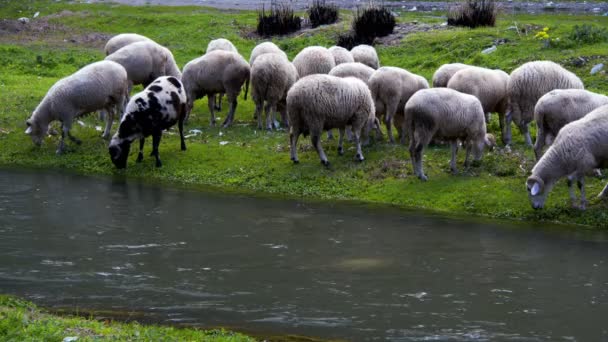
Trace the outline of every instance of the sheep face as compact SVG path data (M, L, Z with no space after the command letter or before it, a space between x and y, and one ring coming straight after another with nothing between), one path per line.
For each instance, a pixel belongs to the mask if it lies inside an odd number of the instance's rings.
M30 135L33 142L36 146L41 146L43 139L46 135L48 131L48 125L41 125L36 122L29 119L26 122L27 128L25 132L26 134Z
M111 157L112 162L118 169L122 169L126 168L127 163L127 159L129 154L131 143L126 140L121 141L118 139L113 139L109 146L109 153Z
M548 193L550 192L551 186L546 186L543 180L535 176L530 176L526 183L528 195L533 209L542 209L546 200Z

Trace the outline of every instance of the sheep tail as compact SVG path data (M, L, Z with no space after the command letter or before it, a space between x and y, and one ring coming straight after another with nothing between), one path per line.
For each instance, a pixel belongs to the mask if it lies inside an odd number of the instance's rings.
M247 100L247 95L249 87L250 80L250 76L248 76L246 81L245 88L244 100Z

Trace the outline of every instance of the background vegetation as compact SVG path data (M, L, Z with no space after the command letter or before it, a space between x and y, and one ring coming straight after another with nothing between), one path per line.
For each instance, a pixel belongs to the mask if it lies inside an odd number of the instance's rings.
M202 134L193 134L187 139L188 151L181 153L175 130L165 135L161 144L162 169L154 168L153 158L146 157L142 164L135 164L135 153L131 157L126 171L116 171L111 164L106 146L95 126L104 126L93 116L82 118L84 126L76 125L73 134L85 140L81 146L70 145L73 151L62 156L55 155L58 137L48 137L41 148L35 148L26 134L24 122L54 82L89 63L103 58L102 48L108 38L115 34L127 32L141 33L170 48L180 66L204 53L208 40L221 37L231 40L247 60L254 45L261 41L254 33L258 17L255 11L218 10L199 7L123 6L103 4L81 4L43 0L9 0L0 5L0 18L11 19L0 23L0 165L6 167L53 168L86 174L100 174L144 179L151 182L166 182L195 187L211 186L225 189L294 197L375 202L411 208L427 208L442 212L524 220L547 220L600 227L608 226L607 204L599 202L594 198L606 182L591 177L587 183L591 206L585 213L570 208L565 180L555 187L543 211L532 211L527 199L525 180L534 163L532 149L526 148L515 127L512 152L501 149L486 153L480 166L463 169L464 152L459 155L460 174L451 175L449 171L450 150L444 146L430 147L425 153L424 166L430 181L422 183L413 174L405 146L378 142L364 149L365 163L355 163L353 146L349 143L344 157L337 156L337 141L323 141L333 168L323 169L308 139L301 139L300 165L293 165L289 159L288 137L284 131L270 132L256 130L252 116L254 109L253 102L239 99L235 125L229 129L209 128L206 99L197 101L187 130L200 129ZM444 63L461 62L510 71L526 61L548 59L562 64L582 77L588 90L607 93L608 80L603 72L590 75L591 66L606 61L608 45L605 41L572 44L565 48L543 44L534 34L548 26L550 38L566 39L576 25L586 24L604 27L608 24L608 17L557 15L500 15L494 28L445 28L443 13L400 13L394 36L384 45L377 46L382 65L402 67L430 79L434 71ZM312 45L333 46L339 35L349 30L353 12L342 10L340 23L301 31L273 40L292 58L304 47ZM41 15L26 25L13 27L19 17L32 17L36 11ZM488 129L496 134L500 133L495 115ZM488 55L479 52L495 44L498 50Z

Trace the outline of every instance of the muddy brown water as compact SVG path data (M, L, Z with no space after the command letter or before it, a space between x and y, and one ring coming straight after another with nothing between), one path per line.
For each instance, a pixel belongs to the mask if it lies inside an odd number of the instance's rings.
M456 341L595 341L608 340L608 233L581 229L457 219L405 211L350 204L314 203L172 189L113 178L89 178L58 173L23 171L0 171L0 293L20 295L42 306L75 310L133 311L166 324L185 324L204 327L222 326L271 334L294 334L359 341L372 340L407 341L427 340Z

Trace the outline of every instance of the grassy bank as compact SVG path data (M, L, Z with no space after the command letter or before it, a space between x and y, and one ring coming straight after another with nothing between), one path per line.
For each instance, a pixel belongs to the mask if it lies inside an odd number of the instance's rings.
M0 295L0 340L5 341L62 341L71 337L71 341L207 341L227 342L254 341L254 339L243 335L222 330L209 330L185 329L147 325L141 325L135 322L129 323L123 323L108 321L100 321L73 316L57 316L38 308L32 303L11 297Z
M364 149L366 162L355 163L353 146L347 143L345 157L337 156L337 141L323 142L332 166L330 170L322 167L308 139L301 139L300 165L292 165L289 159L288 139L285 132L265 132L256 129L253 120L253 101L239 98L235 125L229 129L209 128L206 99L197 101L187 130L200 129L203 133L187 139L188 151L180 153L178 138L174 131L164 136L160 151L164 166L156 170L152 158L146 157L142 164L135 164L135 147L126 170L116 171L110 161L106 146L95 126L104 126L92 116L83 119L84 127L77 124L72 133L85 141L64 156L55 156L58 137L48 137L41 148L35 148L24 132L25 120L54 82L86 64L103 58L102 48L109 36L124 32L138 32L154 39L172 50L180 66L203 53L209 40L221 37L230 38L247 60L251 49L261 40L252 35L256 20L255 12L224 11L198 7L135 7L100 4L69 4L53 1L11 1L0 6L0 18L14 19L40 11L40 16L27 26L18 26L0 35L0 165L19 167L65 169L85 174L104 174L140 178L155 182L164 181L311 198L356 200L470 215L529 220L547 220L601 227L608 226L607 204L598 202L593 196L601 190L604 180L589 179L587 185L591 206L585 213L570 208L565 181L559 184L550 195L545 210L533 211L528 203L524 182L534 163L532 150L524 146L522 138L514 127L514 145L512 151L498 150L486 153L480 166L463 169L464 152L459 155L460 172L456 176L449 173L449 147L433 147L426 150L424 166L430 181L423 183L413 176L408 153L404 146L380 142ZM589 71L594 64L606 61L608 43L577 45L544 48L542 42L534 38L535 32L549 26L551 38L565 37L575 25L590 23L607 27L608 17L552 15L501 16L496 27L472 30L451 28L414 33L397 40L395 45L377 47L382 64L403 67L430 79L435 69L444 63L457 61L510 71L528 60L549 59L563 64L583 78L588 89L604 93L608 91L608 80L603 73L590 75ZM273 40L293 58L305 45L333 45L338 34L347 30L347 19L337 24ZM444 20L436 14L402 13L399 22L437 25ZM485 55L479 52L497 42L503 42L493 54ZM498 136L498 123L495 116L489 127ZM578 57L583 57L584 63L578 63Z

